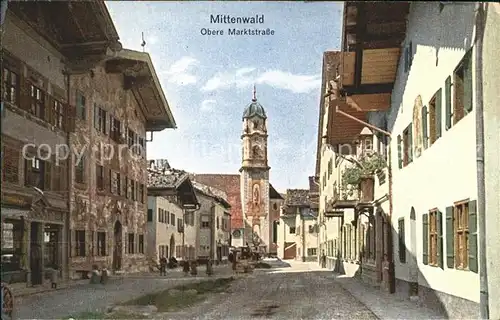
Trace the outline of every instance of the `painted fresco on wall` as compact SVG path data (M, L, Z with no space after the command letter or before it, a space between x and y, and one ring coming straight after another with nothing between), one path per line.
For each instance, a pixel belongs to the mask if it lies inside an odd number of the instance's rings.
M261 183L262 182L253 180L254 181L251 181L249 190L251 190L251 193L249 197L248 205L248 209L247 216L262 216L264 213L262 209L263 209L262 202L262 192Z
M413 135L414 153L415 157L419 157L421 155L423 148L422 124L422 110L423 106L422 99L420 95L418 95L415 100L413 111Z

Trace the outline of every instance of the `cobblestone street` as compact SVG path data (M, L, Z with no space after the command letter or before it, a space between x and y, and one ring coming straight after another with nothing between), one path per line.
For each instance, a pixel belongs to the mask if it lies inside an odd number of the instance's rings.
M211 297L203 303L181 313L157 314L156 319L255 319L269 317L276 319L345 319L349 318L364 319L377 319L376 316L337 283L331 273L319 270L313 263L292 262L289 268L258 270L234 283L230 292ZM192 278L173 278L146 277L142 278L127 278L114 280L104 287L86 285L63 290L23 297L17 301L16 319L60 319L72 314L104 310L107 306L137 297L147 293L161 290L183 283L196 280ZM232 273L228 267L225 269L219 268L217 276L226 276Z

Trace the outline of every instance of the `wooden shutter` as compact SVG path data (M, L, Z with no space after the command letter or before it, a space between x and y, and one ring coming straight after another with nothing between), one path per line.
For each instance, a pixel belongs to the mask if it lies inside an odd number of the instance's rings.
M18 149L9 146L3 145L2 155L3 161L3 167L2 169L3 173L2 177L3 181L12 183L19 184L19 163L20 153Z
M442 216L442 212L437 210L436 215L436 220L437 240L437 261L438 265L442 270L443 268L443 232L442 223L443 225Z
M422 217L423 242L423 246L422 250L423 254L422 260L423 258L423 263L424 265L428 265L428 252L429 247L428 243L429 233L428 214L424 214Z
M398 135L397 139L397 143L398 165L398 166L400 170L403 166L402 151L402 142L401 135Z
M44 98L44 110L45 108L44 115L44 120L50 124L52 125L53 124L52 120L56 118L55 111L55 100L52 96L45 92L43 92Z
M451 76L448 76L445 82L445 129L447 130L451 128L452 124L452 107L451 98L452 100L451 93Z
M477 236L477 200L472 200L474 201L469 201L468 205L469 217L468 223L469 233L469 267L470 271L477 273L478 271L478 259Z
M76 238L76 233L74 229L70 230L70 257L75 257L76 255L76 242L79 240L77 239Z
M110 192L111 190L111 178L112 174L111 169L106 169L108 168L103 167L104 185L104 190Z
M67 122L65 129L68 132L75 132L76 127L75 122L75 121L77 117L77 111L75 106L70 104L64 104L64 115ZM63 123L63 127L65 126Z
M411 122L408 128L408 141L407 139L408 145L407 151L408 153L408 163L412 162L413 160L413 138L412 131L413 127Z
M473 86L472 82L473 77L472 60L473 54L471 49L464 57L464 85L463 83L464 89L464 98L463 102L464 106L464 113L467 114L472 111L473 105Z
M22 109L26 111L30 110L31 104L31 100L30 83L24 76L24 74L22 70L21 71L19 75L20 79L20 91L19 104L21 108Z
M427 114L428 116L427 106L423 106L422 111L421 109L422 115L422 126L423 144L423 148L426 149L427 149L428 145L428 119Z
M52 167L50 162L48 161L44 161L44 182L43 186L44 190L53 190L51 189L52 185L51 183L52 171Z
M453 269L455 265L454 262L454 249L455 251L454 244L455 233L454 230L454 215L453 207L451 206L446 208L446 251L447 263L447 267Z
M442 134L441 135L442 129L442 90L441 88L436 92L435 111L436 115L435 119L436 123L436 139L440 138Z
M95 104L94 103L93 114L94 124L94 128L98 130L99 128L99 107Z

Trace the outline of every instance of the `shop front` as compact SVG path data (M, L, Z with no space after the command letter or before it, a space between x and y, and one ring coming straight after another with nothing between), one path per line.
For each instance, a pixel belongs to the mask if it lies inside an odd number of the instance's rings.
M28 285L41 285L52 269L57 269L61 277L66 274L66 263L64 248L66 214L63 208L53 207L43 195L24 195L4 192L2 196L1 212L2 224L1 272L3 281L10 283L24 282Z

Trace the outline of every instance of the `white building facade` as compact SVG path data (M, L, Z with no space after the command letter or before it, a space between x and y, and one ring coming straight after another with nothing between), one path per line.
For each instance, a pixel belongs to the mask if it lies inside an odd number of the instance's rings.
M408 54L401 55L387 120L393 134L391 149L401 151L392 153L391 162L393 170L393 211L392 222L394 227L393 244L395 251L394 259L396 282L396 291L407 294L411 285L418 284L417 292L413 292L424 303L440 309L450 317L470 317L477 308L479 298L477 204L476 145L474 81L474 4L447 5L443 7L438 3L411 3L404 49Z

